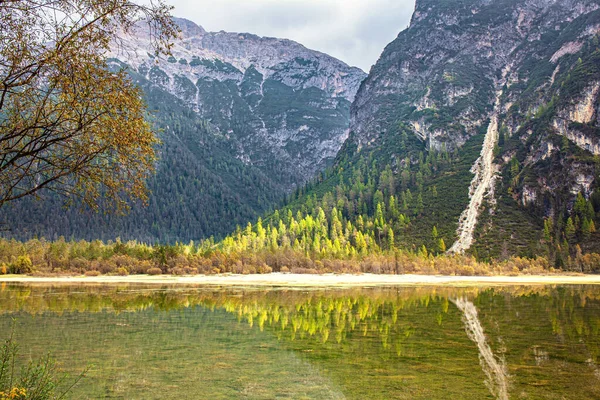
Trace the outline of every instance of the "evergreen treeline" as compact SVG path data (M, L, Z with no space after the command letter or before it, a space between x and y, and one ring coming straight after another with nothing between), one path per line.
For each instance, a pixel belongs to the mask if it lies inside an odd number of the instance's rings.
M265 219L272 231L281 236L281 229L292 230L291 236L279 238L280 244L290 242L293 248L309 251L322 250L328 255L343 256L399 249L423 255L444 253L456 239L456 231L458 220L468 201L468 189L472 178L471 167L479 155L482 135L472 138L460 149L450 152L444 149L425 151L425 146L400 123L396 132L387 134L383 145L369 151L346 148L342 150L335 166L324 173L315 181L295 191L285 207ZM600 192L598 188L587 196L580 192L572 203L572 193L554 193L545 203L560 211L550 216L533 204L529 206L519 205L513 193L515 185L520 184L522 169L516 157L509 162L497 187L497 205L483 203L476 238L483 238L472 247L470 254L482 260L505 259L513 255L531 258L542 256L549 259L552 267L568 269L585 253L599 252L600 237L596 228L600 222ZM327 227L298 232L294 225L308 219L307 226L311 226L312 221L323 221L323 216L328 220ZM565 137L563 148L573 147ZM232 238L239 243L240 230Z
M0 212L0 223L3 236L25 240L36 237L44 237L50 240L57 240L61 235L70 238L109 241L118 237L152 243L174 243L178 241L199 240L213 236L222 237L234 230L236 226L256 218L282 199L285 185L290 185L282 177L269 177L259 169L245 164L233 156L232 143L209 122L202 119L179 100L166 92L142 81L147 102L162 142L158 150L160 159L156 167L156 172L148 181L150 196L147 206L135 202L126 216L107 213L101 204L99 214L76 203L69 208L64 207L65 199L46 192L41 199L28 198L3 206Z
M297 190L285 200L287 205L252 223L240 224L236 230L220 242L210 239L195 244L151 245L138 242L64 241L31 240L25 243L5 240L0 242L0 260L6 273L55 273L72 272L96 274L165 273L179 274L200 273L264 273L273 271L314 272L435 273L468 275L498 273L545 272L555 268L583 272L600 272L600 255L581 251L580 241L593 242L600 208L600 191L587 198L580 194L571 210L553 219L542 220L538 237L529 238L542 250L527 258L506 256L477 262L477 254L451 257L444 254L455 238L456 223L468 196L467 190L471 177L469 169L478 155L481 137L472 138L460 151L449 152L444 149L425 152L420 142L401 126L397 134L388 136L394 143L369 152L347 148L334 167L329 169L313 182ZM385 153L386 149L403 149L404 158Z

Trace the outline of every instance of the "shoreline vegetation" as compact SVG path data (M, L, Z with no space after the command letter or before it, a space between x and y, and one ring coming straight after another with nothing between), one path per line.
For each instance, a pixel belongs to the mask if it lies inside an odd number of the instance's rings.
M11 275L24 275L49 279L67 276L84 276L88 278L135 275L162 276L201 276L199 282L210 280L207 276L232 275L266 275L279 272L281 276L294 275L363 275L407 276L405 275L478 277L509 276L595 274L600 272L600 254L580 254L568 260L568 268L555 269L546 257L531 258L511 257L502 260L478 261L474 256L464 255L429 254L420 250L416 252L397 249L347 254L332 252L303 250L288 246L278 246L274 239L272 245L259 246L251 242L238 249L230 243L216 244L210 239L199 244L149 245L136 242L67 241L62 238L53 242L35 239L24 242L0 238L0 277ZM262 242L259 236L251 239Z
M89 284L96 285L127 284L162 285L169 284L203 286L260 287L310 288L345 287L422 286L490 286L535 285L600 285L600 275L570 274L502 276L467 276L435 275L398 275L354 274L310 274L271 273L267 274L240 275L236 274L174 276L170 275L90 276L81 275L77 276L38 276L10 275L0 276L0 285L11 284L48 284L71 285Z

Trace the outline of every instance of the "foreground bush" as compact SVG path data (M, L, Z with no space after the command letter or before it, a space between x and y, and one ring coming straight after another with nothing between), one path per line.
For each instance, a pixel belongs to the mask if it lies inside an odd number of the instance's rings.
M14 339L14 326L9 336L0 349L0 400L57 400L65 397L83 376L83 373L69 383L67 382L68 376L60 374L56 364L47 356L35 362L30 362L27 366L22 368L17 372L15 365L18 354L18 347Z

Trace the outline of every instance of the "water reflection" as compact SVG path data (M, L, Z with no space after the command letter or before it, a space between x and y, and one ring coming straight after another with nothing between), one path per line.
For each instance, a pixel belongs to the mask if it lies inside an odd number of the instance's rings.
M117 376L124 381L118 388L106 387L106 393L135 399L131 387L137 385L142 398L178 398L195 389L184 375L189 370L202 375L202 390L214 397L232 397L272 398L276 394L286 397L331 398L522 398L600 398L600 374L597 367L600 353L600 288L589 286L550 287L445 288L428 287L315 290L197 288L164 286L159 288L140 285L101 286L45 285L1 285L0 290L0 329L6 329L12 316L18 316L23 345L41 353L49 350L79 366L91 361L97 364L94 386ZM161 380L163 376L182 383L169 396L160 390L149 392L147 370L157 369L154 380ZM104 396L83 387L76 398L95 398ZM139 359L123 359L123 352L137 352ZM169 374L184 374L178 381ZM81 337L87 333L98 339ZM213 376L205 376L208 368Z
M482 368L487 377L486 384L494 396L500 400L508 400L508 375L504 359L495 356L487 341L483 328L478 317L477 309L473 303L465 298L459 298L452 301L463 314L463 320L467 335L477 346L479 350L479 357Z

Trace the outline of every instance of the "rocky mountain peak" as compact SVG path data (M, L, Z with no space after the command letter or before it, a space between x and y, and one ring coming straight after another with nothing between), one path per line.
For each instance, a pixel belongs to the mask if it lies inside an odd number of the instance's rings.
M183 18L174 18L174 20L177 24L181 30L182 37L198 37L202 36L207 33L204 28L190 20Z
M463 204L462 213L452 212L457 225L455 241L450 251L461 253L480 243L497 240L502 234L506 248L524 247L542 224L536 221L518 235L505 215L520 215L530 219L530 211L564 224L563 216L572 214L573 204L578 193L588 199L600 181L599 168L593 157L600 153L600 0L418 0L410 26L388 45L360 88L351 110L351 136L347 148L350 152L367 154L386 147L385 161L399 171L420 164L423 156L452 153L464 158L475 155L468 171L473 176L469 185L452 185L452 193L458 195L468 194L469 203ZM402 144L395 149L387 145L394 142ZM450 175L435 182L441 185ZM345 154L337 159L349 159Z
M219 80L235 78L240 82L246 70L251 67L259 72L266 80L274 75L278 78L286 78L286 84L297 89L312 87L327 91L332 97L342 97L352 102L361 82L367 76L364 72L326 54L309 49L294 41L269 37L261 37L250 33L218 32L208 32L194 22L181 18L174 18L182 32L180 38L174 41L171 57L151 57L151 45L147 29L142 25L134 36L124 37L114 49L111 55L134 68L159 68L171 76L176 74L194 81L199 77L208 75ZM214 68L208 64L216 60L233 68ZM283 76L283 70L291 72Z
M560 34L570 35L564 28L578 19L584 24L580 36L591 36L585 30L594 30L594 24L582 20L598 11L599 3L592 0L530 0L526 1L506 0L493 1L485 0L418 0L410 27L399 34L396 40L389 44L365 81L353 105L351 128L360 147L370 144L400 121L412 126L415 134L432 147L440 148L443 144L450 148L460 147L468 138L478 133L492 108L497 86L505 78L509 83L519 79L514 73L520 63L534 53L538 57L545 57L544 52ZM575 48L578 43L572 43L570 48Z
M124 37L119 45L114 47L111 56L153 84L181 99L188 107L214 125L214 130L230 139L239 159L248 164L264 168L267 173L273 169L289 174L288 188L306 181L323 169L333 160L348 135L350 105L366 75L363 71L321 52L311 50L291 40L257 36L249 33L208 32L190 20L177 18L182 34L174 42L170 56L153 56L148 33L141 29L135 36Z

